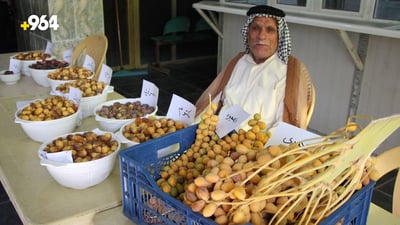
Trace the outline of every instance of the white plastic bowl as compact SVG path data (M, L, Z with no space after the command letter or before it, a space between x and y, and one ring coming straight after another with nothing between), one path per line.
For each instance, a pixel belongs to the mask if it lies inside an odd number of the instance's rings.
M121 143L126 145L126 148L139 144L140 144L140 143L133 141L127 138L123 135L123 132L126 126L130 125L133 121L129 121L127 122L121 126L119 130L115 133L118 138L119 139Z
M121 128L121 126L125 124L134 120L134 118L130 119L112 119L103 117L98 115L97 112L104 106L110 106L114 104L115 102L119 102L123 104L130 102L140 101L140 98L126 98L124 99L119 99L108 101L96 106L93 111L93 115L95 115L95 119L98 123L101 129L107 131L114 132ZM148 116L155 115L158 109L157 105L152 113L144 115L144 116Z
M121 144L125 144L127 148L141 143L137 142L131 140L127 138L123 135L123 131L125 130L125 127L129 126L134 121L130 121L122 125L120 129L116 132L115 133L115 134L119 140L120 140ZM154 116L158 119L163 118L167 118L164 116ZM169 133L167 133L163 135L167 135ZM145 116L148 117L150 116Z
M48 77L47 77L49 73L55 72L58 69L34 69L29 67L29 70L32 77L35 82L40 85L46 87L50 87L50 85Z
M37 62L37 61L41 61L43 59L39 59L37 60L20 60L21 62L21 74L28 76L31 76L30 69L29 71L29 66ZM49 56L51 57L46 58L46 60L54 59L55 57L53 56ZM11 58L15 58L18 54L11 56Z
M10 85L16 84L20 79L21 74L20 73L8 74L6 75L4 74L6 70L2 70L4 71L0 71L0 78L5 84Z
M44 142L49 140L57 136L74 131L75 127L80 123L80 118L79 116L81 110L79 106L77 112L69 116L62 118L53 120L41 121L34 121L24 120L18 117L18 115L25 106L15 112L15 123L20 124L25 133L33 140L39 142Z
M57 86L61 85L62 84L75 81L76 80L62 80L52 79L47 76L47 79L50 86L52 90L56 90ZM92 75L86 78L88 79L92 79L94 76L93 72ZM54 72L56 72L55 70Z
M75 80L59 80L51 79L47 77L48 82L51 88L51 90L54 90L55 91L57 87L58 86L62 84L74 81Z
M108 94L113 92L113 87L111 86L106 86L102 93L95 96L87 97L82 97L80 101L80 107L82 110L82 117L84 118L95 115L94 114L94 108L100 104L106 102Z
M41 165L46 167L47 170L54 180L62 186L74 189L84 189L98 184L104 181L110 174L114 166L116 158L120 149L121 145L117 138L112 134L112 139L118 142L118 149L109 155L99 159L91 161L86 162L72 163L62 163L53 161L45 158L43 153L45 147L49 142L44 143L40 146L38 151ZM58 137L65 137L70 134L74 134L73 132L68 134L60 135L50 140L54 140ZM93 131L98 134L102 134L102 132L98 131ZM75 132L78 133L84 133L82 132Z
M62 84L66 84L65 83L76 81L74 80L59 80L51 79L48 77L47 76L47 80L51 88L51 90L55 91L57 87L58 86ZM92 76L88 77L88 79L89 79L93 78L93 74Z
M104 102L106 102L108 94L113 92L113 86L105 86L105 87L102 93L94 96L86 97L82 97L80 100L79 108L81 109L82 114L82 118L85 118L94 115L93 111L95 107ZM55 89L50 90L50 95L65 95L65 93L63 93Z
M29 71L29 66L37 62L38 61L42 61L40 60L21 60L21 72L22 74L27 76L31 76L30 69Z

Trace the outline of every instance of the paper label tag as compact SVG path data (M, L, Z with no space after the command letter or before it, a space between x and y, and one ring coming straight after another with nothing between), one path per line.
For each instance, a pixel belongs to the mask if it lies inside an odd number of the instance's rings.
M22 107L24 107L31 103L35 101L36 100L27 100L25 101L18 101L16 102L16 106L17 110L22 109Z
M216 132L219 137L223 137L240 126L241 123L247 119L250 115L250 114L245 111L238 105L233 105L233 106L225 110L220 112L219 117L218 123L216 128Z
M73 163L72 150L67 150L69 151L63 151L59 152L49 153L43 151L42 154L43 157L51 161L63 163Z
M49 41L47 41L46 48L45 49L45 53L52 55L52 48L53 46L51 42Z
M157 104L159 92L159 90L157 86L151 82L144 80L143 81L141 95L140 99L142 104L147 104L151 106L156 106Z
M194 121L196 109L195 105L183 98L177 95L173 94L170 105L168 109L167 116L165 117L170 118L178 121L182 121L185 124L192 124Z
M9 70L14 72L15 73L19 73L21 70L22 65L22 61L20 60L11 58L9 64Z
M303 142L306 140L320 137L321 136L314 133L313 133L284 122L280 122L276 127L272 129L270 138L266 144L266 146L271 145L281 145L279 144L289 145L293 143L298 143L299 146L301 146L313 143L314 142L310 140L306 142ZM321 141L316 139L315 142L319 141Z
M94 72L95 66L95 62L93 58L91 56L87 55L86 55L83 63L83 67L93 72Z
M69 91L70 92L66 93L56 90L51 90L50 94L53 95L62 96L68 99L73 101L77 104L79 105L82 97L82 91L78 88L73 87L69 87Z
M71 49L68 49L64 51L63 52L63 60L69 63L70 64L71 64L73 51L73 48L69 48Z
M79 88L71 87L69 88L69 92L66 97L70 100L72 100L76 103L79 104L82 97L82 92Z
M107 83L105 84L110 84L112 76L112 72L113 72L111 67L110 67L105 64L103 64L99 75L98 81L101 81Z

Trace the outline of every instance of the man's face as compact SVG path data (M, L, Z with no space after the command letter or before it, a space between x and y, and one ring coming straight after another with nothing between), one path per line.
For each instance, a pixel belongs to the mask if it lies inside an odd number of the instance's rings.
M248 43L251 55L252 55L256 63L262 63L276 52L278 44L278 33L277 22L275 18L255 17L251 23L248 29Z

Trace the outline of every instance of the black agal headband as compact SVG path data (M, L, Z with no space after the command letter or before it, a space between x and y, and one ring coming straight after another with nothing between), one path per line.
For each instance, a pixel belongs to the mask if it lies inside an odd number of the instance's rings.
M285 15L284 11L280 10L280 9L265 5L259 5L252 7L248 10L247 15L248 16L252 15L253 14L264 14L273 15L279 17L285 17Z

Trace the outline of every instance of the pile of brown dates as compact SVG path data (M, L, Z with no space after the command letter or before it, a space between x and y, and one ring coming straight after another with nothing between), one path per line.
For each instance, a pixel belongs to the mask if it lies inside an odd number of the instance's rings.
M138 117L142 117L155 111L155 107L151 106L147 104L143 104L142 105L140 101L134 101L130 102L123 103L119 102L115 102L111 105L103 105L97 112L98 115L105 118L112 119L117 119L121 120L126 119L132 119Z
M45 70L52 69L56 69L63 68L69 66L69 63L65 61L61 60L51 59L53 60L44 60L38 61L35 63L29 66L30 68L35 69L41 69Z
M50 143L45 146L44 151L51 153L71 150L72 152L73 161L76 163L81 162L85 162L94 160L102 158L112 153L118 149L119 143L115 140L112 139L112 133L99 134L89 131L81 133L75 133L69 134L65 137L60 137L54 140Z

